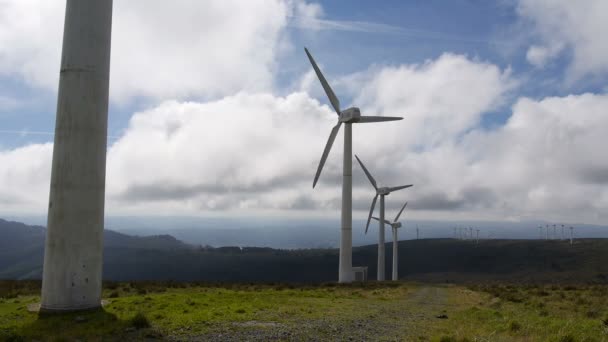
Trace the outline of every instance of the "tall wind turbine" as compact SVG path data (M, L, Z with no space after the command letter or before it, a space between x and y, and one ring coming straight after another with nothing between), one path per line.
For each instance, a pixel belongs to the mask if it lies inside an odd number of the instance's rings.
M105 177L106 167L107 132L113 0L67 0L66 5L53 153L41 293L41 312L59 312L94 309L101 307L102 281Z
M397 282L398 278L398 236L397 229L402 227L402 224L398 220L401 214L409 202L405 202L405 203L395 218L393 222L391 222L385 219L383 222L391 226L392 230L393 241L392 268L392 280ZM376 217L372 218L380 222L380 219Z
M392 192L407 188L414 185L406 185L394 187L378 187L376 182L372 175L366 168L359 158L355 155L356 158L376 192L371 205L366 227L365 233L367 233L378 196L380 196L380 209L379 230L378 253L378 265L377 280L381 281L385 279L385 236L384 232L385 214L385 196L390 194Z
M313 188L315 187L334 141L342 124L344 123L343 168L342 197L341 220L341 232L339 262L339 283L352 282L353 278L352 269L352 123L367 123L387 121L401 120L401 117L362 116L358 107L352 107L341 111L339 100L326 80L309 51L305 47L305 51L312 66L328 98L338 117L338 122L332 129L317 169L313 183Z

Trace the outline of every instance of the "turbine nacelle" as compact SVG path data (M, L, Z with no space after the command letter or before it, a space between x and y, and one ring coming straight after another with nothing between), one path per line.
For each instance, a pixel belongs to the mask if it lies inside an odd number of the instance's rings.
M340 112L339 117L339 122L346 123L360 122L359 121L361 116L360 109L356 107L352 107L347 109Z
M391 188L387 187L382 187L377 189L377 195L383 195L385 196L390 194L391 192Z
M401 222L395 222L397 223L392 223L391 225L393 229L401 228L402 226Z

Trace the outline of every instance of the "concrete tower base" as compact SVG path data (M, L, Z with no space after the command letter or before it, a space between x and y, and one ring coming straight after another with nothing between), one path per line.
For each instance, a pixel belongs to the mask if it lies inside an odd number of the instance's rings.
M43 274L41 312L61 312L93 309L101 307L102 261L104 216L105 176L111 35L112 11L112 0L68 0L66 10L53 156L48 217Z

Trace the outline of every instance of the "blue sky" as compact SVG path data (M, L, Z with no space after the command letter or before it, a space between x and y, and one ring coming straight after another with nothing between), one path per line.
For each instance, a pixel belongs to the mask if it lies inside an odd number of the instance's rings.
M606 180L602 175L608 166L588 149L604 142L597 127L607 122L606 91L608 48L601 38L607 28L605 1L528 0L382 1L324 1L214 2L177 1L170 7L162 1L115 1L108 159L108 210L110 214L227 215L235 210L257 215L335 215L339 198L336 185L341 146L335 146L324 174L324 188L311 192L310 183L331 124L327 103L302 49L309 48L343 102L383 115L405 115L402 127L361 129L362 140L377 141L376 149L361 141L359 149L386 182L412 181L418 185L411 192L414 217L448 219L552 219L608 223ZM43 213L47 196L64 2L9 0L0 21L0 163L0 199L6 213ZM358 180L353 194L362 214L369 200L367 184ZM178 138L157 139L159 132L176 129ZM566 189L558 194L556 184L566 184ZM259 159L275 167L261 167ZM252 152L241 155L244 146ZM288 131L275 134L278 127Z

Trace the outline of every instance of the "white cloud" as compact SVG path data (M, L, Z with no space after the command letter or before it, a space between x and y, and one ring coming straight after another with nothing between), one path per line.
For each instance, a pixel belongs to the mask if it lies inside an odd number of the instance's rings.
M534 45L529 48L526 55L526 58L528 62L536 67L541 68L545 67L546 64L555 57L563 50L563 46L554 44L551 47Z
M114 2L111 73L111 96L114 101L123 102L135 97L148 97L157 99L194 97L199 98L221 97L240 91L264 91L272 89L276 55L287 25L288 16L295 14L304 18L315 15L314 6L299 0L222 0L206 1L178 0L169 2L160 0L123 0ZM58 81L65 1L23 0L0 0L0 75L23 78L29 85L55 91Z
M372 70L363 75L358 75L354 89L357 94L354 102L371 115L376 114L391 116L405 116L405 123L400 128L390 129L400 136L403 148L423 147L428 148L457 138L463 133L477 125L484 113L497 109L503 102L505 94L516 85L508 70L502 71L493 64L471 60L462 55L444 54L436 60L429 60L419 65L405 65ZM358 89L356 84L362 84L362 88Z
M4 213L30 213L34 212L39 213L45 212L48 199L50 180L50 169L52 157L52 144L32 144L32 145L4 151L0 150L0 206Z
M350 81L353 96L365 115L404 115L405 120L392 123L354 125L354 149L381 184L394 185L414 182L414 188L391 195L387 202L392 211L406 199L410 200L410 217L514 219L528 218L603 223L608 222L604 209L608 203L608 164L598 147L606 144L603 128L608 126L608 95L587 94L538 100L522 98L512 107L512 115L504 126L493 129L480 128L481 116L504 106L504 100L515 83L508 70L501 70L496 66L457 55L446 54L436 60L417 65L384 67L376 66L341 81ZM331 109L300 91L281 98L268 93L240 93L217 100L199 103L168 101L134 115L127 130L108 151L107 189L108 214L196 214L214 212L280 212L286 214L297 212L335 214L339 210L342 137L337 139L316 190L311 188L312 177L329 132L337 118ZM0 165L15 165L0 173L0 198L42 211L46 208L50 162L50 145L34 145L0 153ZM353 198L359 216L365 215L373 190L355 163Z
M0 75L4 75L23 79L28 85L48 89L56 89L58 82L64 11L65 13L65 1L27 0L0 0L0 48Z
M605 19L608 12L608 2L604 0L583 0L579 1L563 0L519 0L517 9L520 16L532 23L536 34L542 43L528 51L528 60L534 64L544 64L549 58L557 56L562 46L567 47L572 54L572 59L568 76L572 81L598 72L603 73L608 72L608 46L605 42L605 34L608 30L608 20Z

